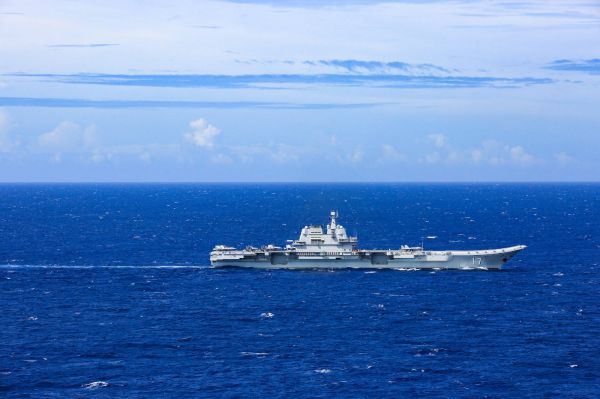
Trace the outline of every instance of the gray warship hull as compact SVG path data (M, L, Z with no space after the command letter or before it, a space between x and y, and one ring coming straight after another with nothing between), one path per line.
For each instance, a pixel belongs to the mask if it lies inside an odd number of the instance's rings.
M282 251L244 253L244 251L231 251L211 260L212 267L238 267L268 269L405 269L425 269L498 270L517 253L526 247L522 245L512 247L488 250L468 251L421 251L417 250L401 251L386 251L380 250L368 251L364 250L346 254L314 253L307 254Z
M330 221L325 232L321 225L304 226L297 240L289 240L285 248L269 245L259 248L249 246L242 250L218 244L210 254L211 267L237 267L271 269L344 269L348 268L373 269L471 269L497 270L526 246L522 245L498 249L480 250L464 250L430 251L420 247L411 247L404 245L398 249L378 250L356 249L357 237L348 236L344 227L337 223L337 212L330 212Z

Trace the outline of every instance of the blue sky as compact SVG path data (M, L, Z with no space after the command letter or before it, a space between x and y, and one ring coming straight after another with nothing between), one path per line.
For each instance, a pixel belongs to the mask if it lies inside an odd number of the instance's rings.
M599 181L600 158L600 3L593 1L333 1L184 1L180 2L154 1L85 2L8 0L0 3L0 146L0 181L563 181Z

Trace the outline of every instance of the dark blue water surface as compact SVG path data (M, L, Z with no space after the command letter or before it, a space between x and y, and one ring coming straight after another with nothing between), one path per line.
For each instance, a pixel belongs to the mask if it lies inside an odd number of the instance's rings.
M256 397L446 397L524 397L591 398L600 397L600 185L504 184L425 185L382 184L346 185L197 185L0 185L0 396L8 398L87 397L119 398ZM325 223L330 209L340 210L340 221L351 233L358 232L360 247L397 248L400 244L421 245L432 249L489 248L523 244L530 246L498 272L472 271L268 271L206 268L212 245L284 244L285 239L296 238L304 223Z

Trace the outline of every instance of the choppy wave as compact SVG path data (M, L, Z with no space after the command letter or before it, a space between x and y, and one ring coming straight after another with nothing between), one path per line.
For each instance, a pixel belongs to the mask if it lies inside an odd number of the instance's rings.
M322 374L327 374L331 373L331 369L323 368L319 369L314 370L315 373Z
M265 357L269 355L269 353L267 352L250 352L244 351L239 353L243 356L256 357Z
M102 381L94 381L94 382L83 384L82 387L86 389L92 389L90 390L106 387L110 384L108 382Z

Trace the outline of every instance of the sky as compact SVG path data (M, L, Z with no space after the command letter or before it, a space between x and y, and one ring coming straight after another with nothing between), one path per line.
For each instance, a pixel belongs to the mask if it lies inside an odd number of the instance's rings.
M600 0L399 1L335 0L141 1L0 0L0 182L315 182L600 181Z

